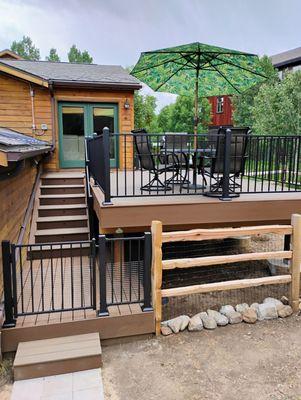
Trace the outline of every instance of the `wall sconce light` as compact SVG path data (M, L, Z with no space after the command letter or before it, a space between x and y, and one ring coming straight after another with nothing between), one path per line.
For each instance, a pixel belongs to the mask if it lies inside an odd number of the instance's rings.
M130 102L129 104L127 97L124 104L124 108L127 109L131 108L130 107Z

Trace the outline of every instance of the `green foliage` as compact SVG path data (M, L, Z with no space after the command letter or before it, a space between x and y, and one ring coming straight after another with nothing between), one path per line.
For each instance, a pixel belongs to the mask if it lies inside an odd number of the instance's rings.
M158 117L158 126L160 131L165 132L186 132L193 133L194 129L194 96L178 96L176 102L163 108L160 113ZM198 128L198 132L204 132L210 122L211 117L210 112L211 108L208 100L202 97L199 101L200 107L199 114L200 122Z
M254 105L254 101L260 89L263 84L273 85L279 81L277 70L273 66L268 56L263 56L260 60L260 64L264 74L267 78L267 81L264 83L260 83L254 86L250 89L240 95L234 95L232 98L233 110L234 108L233 117L236 126L246 126L253 127L254 123L254 119L252 111Z
M40 53L39 49L36 48L32 41L30 37L26 36L23 36L22 40L18 41L13 41L11 46L11 50L22 57L23 58L27 60L36 60L34 61L40 60Z
M134 122L135 128L145 128L149 132L155 132L158 130L157 123L157 117L155 113L156 105L156 97L147 95L142 95L135 91L134 104L134 112L135 118Z
M266 84L262 85L254 101L254 106L252 107L253 127L254 132L261 134L284 135L290 135L301 134L301 71L287 74L283 81L272 84Z
M46 61L56 62L60 62L60 58L59 57L56 49L55 48L51 48L49 54L50 55L46 57Z
M76 45L73 45L70 49L68 53L68 58L69 62L78 63L86 63L90 64L93 62L93 58L90 55L87 50L85 50L82 52L78 49L77 49Z

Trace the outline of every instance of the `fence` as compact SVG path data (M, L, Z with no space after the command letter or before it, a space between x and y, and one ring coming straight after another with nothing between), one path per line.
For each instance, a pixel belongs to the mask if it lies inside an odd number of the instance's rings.
M165 134L141 133L113 134L105 127L102 135L87 139L89 160L88 167L91 175L105 195L105 203L109 203L113 197L177 196L200 194L217 197L223 200L228 200L243 193L259 193L292 192L301 190L300 170L301 166L300 152L301 148L301 136L250 135L247 130L244 134L229 129L214 133L193 135L184 133ZM110 146L112 142L119 142L119 159L123 161L115 167L110 167Z
M162 315L162 298L167 297L172 297L221 291L279 284L291 284L290 301L294 311L298 310L299 304L300 282L301 248L301 215L293 215L291 225L277 225L234 228L208 229L199 229L188 231L169 232L165 233L162 232L162 224L159 220L152 223L152 244L153 248L152 263L152 290L153 306L155 314L156 334L160 334L160 326ZM227 281L222 282L202 284L166 289L162 289L162 275L164 270L169 270L179 268L186 268L201 267L211 265L223 266L228 263L234 263L243 261L262 260L272 259L270 258L281 258L291 260L289 275L283 275ZM162 260L162 243L185 241L199 241L221 239L251 235L265 234L268 233L275 233L285 235L291 235L290 250L266 252L249 253L229 255Z
M151 233L146 233L140 237L129 237L109 238L103 235L99 236L98 244L94 239L89 241L19 245L12 244L8 241L2 241L4 289L5 321L3 327L12 327L16 325L16 319L21 316L48 314L59 312L86 310L94 310L97 316L108 315L108 307L120 305L137 303L141 305L143 311L151 310L150 284L151 258Z

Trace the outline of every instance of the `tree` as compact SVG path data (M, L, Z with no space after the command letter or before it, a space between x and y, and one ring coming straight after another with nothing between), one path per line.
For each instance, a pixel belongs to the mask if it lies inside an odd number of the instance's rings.
M78 49L77 49L76 45L72 45L68 53L68 58L69 62L78 63L86 63L90 64L93 62L93 58L90 55L87 50L85 50L82 52Z
M135 128L144 128L150 132L155 132L158 130L157 125L157 117L155 112L156 106L156 99L154 96L146 95L142 95L136 92L134 98L134 122Z
M190 96L178 96L175 103L165 107L162 109L158 117L158 122L159 130L166 132L184 132L193 133L194 129L194 96L192 95ZM200 122L198 128L198 133L204 132L209 124L211 119L210 111L211 109L209 101L205 98L200 98L199 101L200 108L199 113Z
M46 57L46 61L56 62L60 62L60 59L57 53L57 50L55 48L51 48L49 54L50 55Z
M32 41L30 37L26 36L23 36L22 40L18 41L13 41L12 45L11 46L11 50L22 57L23 58L27 60L36 60L34 61L40 60L40 53L39 49L36 48Z
M251 127L254 125L254 121L252 111L254 104L255 99L263 83L254 86L244 93L239 95L232 96L232 102L234 111L233 113L233 117L235 125L242 126L247 126ZM273 85L279 81L277 70L273 66L268 56L264 56L260 59L260 63L265 75L267 78L266 84Z

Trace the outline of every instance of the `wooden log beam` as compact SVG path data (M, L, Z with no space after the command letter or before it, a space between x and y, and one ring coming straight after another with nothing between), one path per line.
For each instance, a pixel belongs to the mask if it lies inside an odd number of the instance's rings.
M160 334L161 323L162 313L162 297L161 293L162 279L162 223L159 221L153 221L151 226L152 240L152 269L151 273L152 279L152 297L154 313L155 323L155 330L156 336Z
M300 286L300 278L301 256L301 215L293 214L292 219L293 232L291 241L292 253L293 253L291 265L290 270L292 278L291 291L291 305L294 312L298 312L299 308Z
M258 278L237 280L206 284L195 285L183 287L167 289L164 289L161 291L162 297L167 297L182 296L186 295L206 293L210 292L223 291L238 289L276 284L286 284L291 282L291 275L281 275L277 276L274 276Z
M162 261L162 266L163 270L169 270L179 268L187 268L208 266L213 265L233 263L240 262L257 260L278 259L288 259L292 258L292 251L272 251L274 252L269 252L247 253L231 255L213 256L190 258L186 258L166 260Z
M265 226L242 227L236 228L229 228L207 229L197 229L186 231L164 232L162 235L162 242L164 243L168 242L187 241L198 241L218 239L223 239L231 237L236 237L250 235L266 234L271 233L284 235L288 235L292 234L292 225L267 225Z

